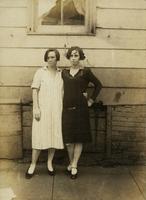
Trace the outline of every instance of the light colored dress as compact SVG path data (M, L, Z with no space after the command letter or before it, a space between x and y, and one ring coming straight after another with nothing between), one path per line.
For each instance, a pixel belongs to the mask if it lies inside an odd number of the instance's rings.
M35 149L46 149L51 148L62 149L64 148L62 134L62 111L63 89L63 81L61 76L61 72L57 69L55 76L46 68L48 67L43 67L39 69L35 73L31 87L32 89L35 88L39 89L38 95L40 111L41 111L41 116L39 121L37 121L33 116L32 133L32 148Z

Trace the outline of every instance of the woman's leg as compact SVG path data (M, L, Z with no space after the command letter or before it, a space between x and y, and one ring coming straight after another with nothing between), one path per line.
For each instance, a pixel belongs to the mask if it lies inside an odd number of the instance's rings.
M74 149L75 145L72 143L68 143L70 144L66 144L69 158L70 163L69 164L67 168L69 172L70 170L71 172L71 168L74 155Z
M53 170L52 162L54 157L55 151L55 149L54 148L50 148L49 150L48 148L48 159L47 164L48 170L52 172Z
M28 174L33 174L35 170L36 164L41 151L41 150L36 149L32 149L32 161L28 170Z
M76 174L77 172L77 168L78 162L82 152L83 146L83 144L81 143L76 143L74 147L74 154L72 162L72 174Z

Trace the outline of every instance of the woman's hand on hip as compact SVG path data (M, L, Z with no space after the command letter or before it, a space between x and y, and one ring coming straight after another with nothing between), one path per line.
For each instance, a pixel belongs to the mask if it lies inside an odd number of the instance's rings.
M88 98L88 96L87 92L84 92L83 94L86 99Z
M88 107L91 107L94 102L91 98L88 100Z
M33 108L33 115L36 120L39 121L41 116L41 112L39 108L35 108L34 110Z

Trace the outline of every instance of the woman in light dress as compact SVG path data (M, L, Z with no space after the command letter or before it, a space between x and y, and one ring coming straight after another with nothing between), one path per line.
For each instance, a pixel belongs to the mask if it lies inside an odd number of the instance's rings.
M32 136L32 160L30 165L26 173L26 178L31 178L34 174L38 158L41 151L42 150L48 149L48 155L47 166L48 174L53 176L55 173L52 163L55 151L55 149L64 149L62 134L62 109L63 87L63 82L61 76L61 72L57 68L57 63L60 59L60 55L57 49L49 49L45 52L44 59L47 65L37 70L34 76L33 81L31 86L32 90L33 98L33 113Z

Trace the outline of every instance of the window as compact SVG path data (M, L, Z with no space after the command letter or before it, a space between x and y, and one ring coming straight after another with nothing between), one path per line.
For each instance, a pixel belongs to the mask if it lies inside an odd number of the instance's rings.
M96 0L28 0L29 6L29 16L28 33L33 34L87 34L95 34L96 11Z

